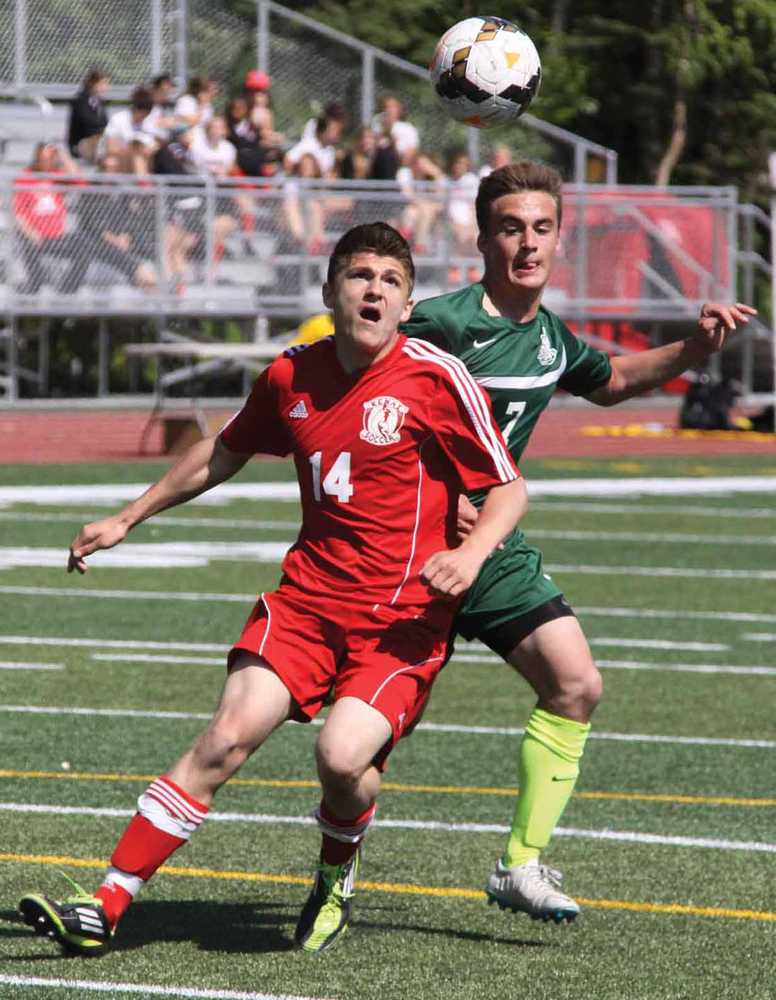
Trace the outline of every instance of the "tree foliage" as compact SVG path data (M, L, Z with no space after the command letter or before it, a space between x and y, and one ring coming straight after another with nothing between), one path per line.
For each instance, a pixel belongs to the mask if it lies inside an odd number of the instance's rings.
M520 5L519 12L507 5L502 14L519 22L534 39L542 55L545 75L542 91L532 110L538 115L620 152L620 177L623 182L652 183L660 175L671 183L736 184L747 198L765 194L767 153L776 147L776 4L769 0L654 0L639 5L627 0L531 0ZM453 22L480 10L473 3L448 0L402 0L401 4L376 5L372 0L299 0L294 8L375 45L418 63L428 63L438 36Z

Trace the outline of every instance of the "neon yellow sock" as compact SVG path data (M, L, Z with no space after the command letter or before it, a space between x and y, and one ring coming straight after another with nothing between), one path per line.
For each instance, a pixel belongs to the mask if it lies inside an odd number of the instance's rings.
M519 794L503 861L510 868L539 856L540 850L545 847L572 794L579 771L579 761L583 753L590 726L536 708L529 718L520 747L518 769Z

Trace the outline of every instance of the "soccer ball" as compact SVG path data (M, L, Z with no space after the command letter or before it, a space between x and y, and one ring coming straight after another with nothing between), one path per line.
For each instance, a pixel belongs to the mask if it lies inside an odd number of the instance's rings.
M451 116L471 126L485 128L505 124L515 119L525 111L538 91L541 79L541 65L538 53L530 37L513 23L497 17L470 17L459 22L449 29L438 42L430 67L432 82L440 101Z

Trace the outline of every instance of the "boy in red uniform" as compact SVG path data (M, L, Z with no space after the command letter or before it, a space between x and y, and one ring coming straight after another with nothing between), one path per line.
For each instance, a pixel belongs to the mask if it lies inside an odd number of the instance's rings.
M382 766L390 750L420 712L444 660L457 597L469 587L490 551L514 528L526 505L524 485L496 428L484 396L459 361L423 341L408 341L396 328L409 315L414 270L407 242L387 224L376 223L354 228L339 241L330 261L323 301L334 313L335 335L311 345L289 349L262 373L243 408L217 436L196 444L159 482L117 515L84 527L71 546L68 568L84 572L86 556L119 543L133 526L158 512L200 494L235 474L255 452L295 456L304 517L299 538L284 560L280 585L274 592L261 595L228 659L228 674L215 718L186 754L143 793L98 891L58 902L36 893L22 897L19 910L36 932L54 937L66 950L85 955L102 953L134 894L203 821L216 792L279 725L289 719L308 721L318 713L332 685L335 701L317 740L316 755L323 795L317 814L323 836L316 882L296 927L296 942L310 952L329 947L347 926L360 843L373 817ZM456 549L456 499L463 488L490 490L474 530Z

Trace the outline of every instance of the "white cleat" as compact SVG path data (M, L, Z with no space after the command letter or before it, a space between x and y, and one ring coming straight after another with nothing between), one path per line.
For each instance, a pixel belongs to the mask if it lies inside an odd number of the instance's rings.
M561 873L534 860L508 869L499 859L495 871L489 876L486 892L490 904L495 903L502 909L526 913L536 920L540 919L546 922L553 919L555 923L572 922L581 910L574 900L560 891Z

